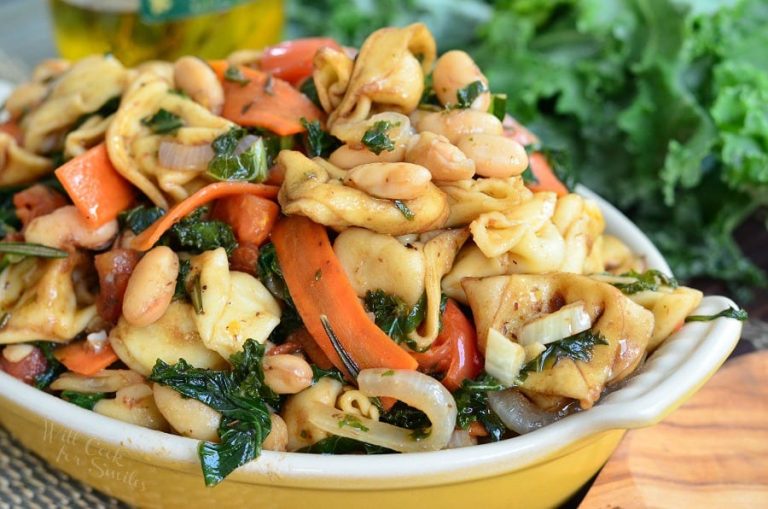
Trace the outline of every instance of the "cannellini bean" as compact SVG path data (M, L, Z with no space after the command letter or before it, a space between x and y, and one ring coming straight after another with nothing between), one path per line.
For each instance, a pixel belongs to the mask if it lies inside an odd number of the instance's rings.
M449 142L446 137L430 132L424 132L412 138L405 154L405 161L426 167L431 172L433 180L442 181L455 181L469 179L475 174L475 162L469 158L458 148Z
M18 118L41 103L45 98L48 92L48 87L41 83L35 82L29 82L18 86L8 97L5 104L5 108L13 118Z
M114 399L104 399L97 402L93 409L94 412L126 422L157 430L164 431L168 429L168 423L158 409L154 401L152 388L145 384L141 383L118 390Z
M141 327L149 325L158 320L166 311L174 295L179 268L178 256L169 248L165 246L158 246L149 251L137 264L127 284L124 296L123 307L123 315L127 322L134 326Z
M433 87L438 98L443 105L458 104L457 92L474 82L481 81L485 86L486 91L477 97L471 105L472 109L484 112L488 110L491 98L488 89L488 81L472 59L465 51L454 50L445 53L437 60L433 73Z
M451 143L456 144L462 136L472 134L488 134L503 135L503 129L501 121L492 114L471 109L454 109L445 111L433 112L417 111L410 117L419 134L426 131L445 136Z
M477 174L486 177L506 178L518 175L524 172L528 165L527 153L521 144L507 137L489 134L472 134L463 136L457 142L458 148L468 157L474 160Z
M3 357L9 362L14 363L20 362L30 354L34 351L35 347L31 345L27 344L13 344L5 347L2 352Z
M97 250L104 247L117 235L118 229L117 221L113 220L97 228L92 228L74 206L66 206L57 209L49 214L37 217L28 224L24 233L26 242L37 243L53 247L62 248L80 247Z
M201 440L215 442L219 441L218 429L221 421L221 414L208 406L194 399L184 397L172 388L157 383L153 385L154 399L158 409L174 430L184 436Z
M361 149L357 149L349 145L343 145L329 155L329 162L339 168L346 169L350 169L364 164L394 162L400 162L404 160L406 151L404 146L397 146L394 150L390 151L385 150L379 153L378 155L365 148Z
M385 112L376 114L365 120L343 122L334 124L331 130L331 134L347 144L351 145L355 148L362 147L362 139L367 131L372 128L379 122L388 122L390 128L385 132L395 145L404 145L413 134L413 131L409 117L400 113L392 112Z
M262 444L263 449L273 451L286 451L288 442L288 429L284 420L277 414L270 414L271 426L271 430Z
M432 176L429 170L419 165L408 163L372 163L359 166L349 170L344 180L347 184L363 191L374 197L396 200L408 200L415 199L423 195L428 189Z
M274 391L279 394L295 394L311 385L313 376L312 369L308 363L302 358L292 355L284 354L265 356L262 362L265 383Z
M213 70L207 64L197 57L186 56L177 60L174 65L174 81L176 86L187 94L196 102L200 104L213 113L217 115L221 113L224 103L224 94L222 86Z

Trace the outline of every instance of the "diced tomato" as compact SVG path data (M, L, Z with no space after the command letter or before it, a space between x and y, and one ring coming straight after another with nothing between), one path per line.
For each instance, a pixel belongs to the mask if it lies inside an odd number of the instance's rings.
M102 319L111 323L115 323L121 317L123 299L129 278L140 258L140 252L129 249L114 249L95 256L94 261L99 278L100 289L97 298L97 310Z
M24 227L25 227L35 218L52 213L55 210L66 205L68 200L60 193L46 186L40 184L36 184L28 188L13 195L13 204L16 209L16 214Z
M258 246L248 243L241 243L232 253L230 257L230 269L236 271L244 272L256 276L259 252Z
M340 50L341 46L334 40L330 38L316 37L287 41L267 48L263 51L260 61L260 66L263 71L269 72L279 78L287 81L295 85L313 73L313 60L317 51L324 47Z
M458 389L465 379L473 379L482 372L483 361L478 349L476 331L474 326L453 300L449 300L442 318L443 322L442 330L432 345L430 349L423 353L415 353L411 355L418 361L421 370L433 373L443 373L442 383L451 391Z
M301 345L295 342L287 341L286 342L275 346L266 352L266 355L271 356L275 355L292 354L297 353L302 351Z
M231 226L239 243L246 244L260 245L266 240L276 221L279 214L280 208L274 201L256 196L243 194L223 198L218 200L214 206L212 214L214 218L225 222Z
M27 384L33 384L38 376L45 372L48 366L45 356L39 348L33 347L32 352L18 362L9 362L0 352L0 370L4 371L14 377Z

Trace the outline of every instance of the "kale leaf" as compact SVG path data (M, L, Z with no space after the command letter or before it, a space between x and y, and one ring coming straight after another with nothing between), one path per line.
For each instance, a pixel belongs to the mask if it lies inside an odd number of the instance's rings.
M39 389L45 389L62 373L66 371L66 367L58 361L54 354L54 350L58 347L57 343L42 341L30 343L41 350L46 360L46 368L44 372L36 376L34 382L34 386Z
M382 413L380 417L380 421L411 430L415 433L411 434L415 440L429 435L431 426L431 422L425 413L408 405L401 401L397 401L388 411Z
M342 373L337 368L324 369L312 363L313 380L313 384L318 382L322 377L328 377L336 380L344 384L344 377Z
M319 120L306 121L308 120L302 117L300 121L307 131L304 137L305 150L310 157L326 157L342 144L341 141L322 129Z
M372 127L366 130L361 140L362 144L372 152L377 155L384 151L384 150L392 152L395 148L394 142L389 138L388 133L390 129L400 124L398 123L392 124L390 121L376 121Z
M157 220L165 214L164 208L156 207L148 207L142 204L134 208L121 212L118 216L118 221L121 229L128 227L133 233L137 235L145 230Z
M246 129L238 128L232 128L227 132L217 137L211 144L214 151L214 156L208 164L207 175L216 180L225 181L243 181L262 182L267 178L268 162L267 150L263 137L257 137L252 144L246 148L240 146L240 142L249 134Z
M264 382L264 376L261 362L266 348L250 339L244 344L243 351L231 356L232 371L218 371L193 367L182 359L172 366L158 359L148 380L168 386L185 396L206 404L223 415L219 429L220 443L201 442L198 450L206 486L213 486L219 483L238 467L247 463L260 455L263 442L271 430L270 409L279 407L279 397Z
M194 253L198 253L223 247L229 256L238 245L231 227L227 223L216 220L208 220L204 218L208 212L208 208L204 206L198 208L171 227L161 238L157 243L169 246L176 251L186 251Z
M303 322L295 307L284 279L275 250L274 244L268 243L261 247L257 264L257 275L259 279L270 292L275 297L285 303L279 325L270 333L269 340L277 345L284 342L287 337L298 328L303 327Z
M424 319L426 307L426 294L422 296L413 307L408 306L401 298L395 295L388 294L381 289L369 290L364 297L364 304L367 311L374 314L376 325L395 341L399 343L404 343L415 350L416 344L409 338L409 334L416 330Z
M498 119L503 122L506 115L507 98L506 94L498 93L500 94L493 94L491 98L491 104L489 109L489 113L493 114Z
M338 455L341 454L382 454L393 453L396 452L385 448L349 438L336 435L332 435L297 451L301 453Z
M636 281L629 283L610 283L625 294L629 295L643 291L657 291L660 286L668 286L677 289L678 283L674 277L668 276L657 270L653 269L649 269L642 273L632 271L622 274L621 277L635 278Z
M482 81L478 80L472 82L465 87L457 91L457 104L453 106L460 109L468 109L476 99L484 93L488 91L488 89Z
M318 108L322 109L322 105L320 101L318 93L314 79L312 77L308 77L299 87L300 92L309 98Z
M713 315L690 315L685 320L686 323L693 322L702 322L711 321L722 317L735 319L741 321L745 321L749 318L747 313L744 309L738 308L730 307Z
M88 410L93 410L96 403L106 397L106 393L84 393L73 391L69 391L65 390L60 393L61 400L62 399Z
M167 134L172 133L179 129L183 124L181 117L162 108L160 108L156 113L141 120L141 123L149 128L155 134Z
M464 380L461 387L453 393L457 406L457 425L462 429L467 430L474 421L480 422L485 428L491 441L500 441L506 431L504 424L490 407L488 401L488 392L504 390L504 386L490 375L483 373L473 380Z
M559 360L563 358L567 358L584 362L591 361L593 348L597 345L608 345L608 343L600 333L596 333L590 330L587 330L557 341L552 342L546 345L546 349L539 355L524 365L519 374L519 380L524 382L529 372L539 372L551 367Z

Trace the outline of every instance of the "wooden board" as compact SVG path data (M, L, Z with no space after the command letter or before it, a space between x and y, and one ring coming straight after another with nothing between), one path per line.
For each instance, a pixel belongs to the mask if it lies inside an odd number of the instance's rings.
M768 508L768 351L761 351L736 358L726 364L692 399L661 423L653 427L628 432L617 450L601 472L582 503L579 509L686 508Z

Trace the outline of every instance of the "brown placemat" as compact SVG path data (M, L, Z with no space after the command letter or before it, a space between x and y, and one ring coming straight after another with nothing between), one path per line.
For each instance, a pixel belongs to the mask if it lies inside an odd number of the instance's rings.
M98 492L82 483L51 467L44 461L28 451L11 437L7 431L0 427L0 509L50 509L54 508L121 509L129 507L114 499Z

